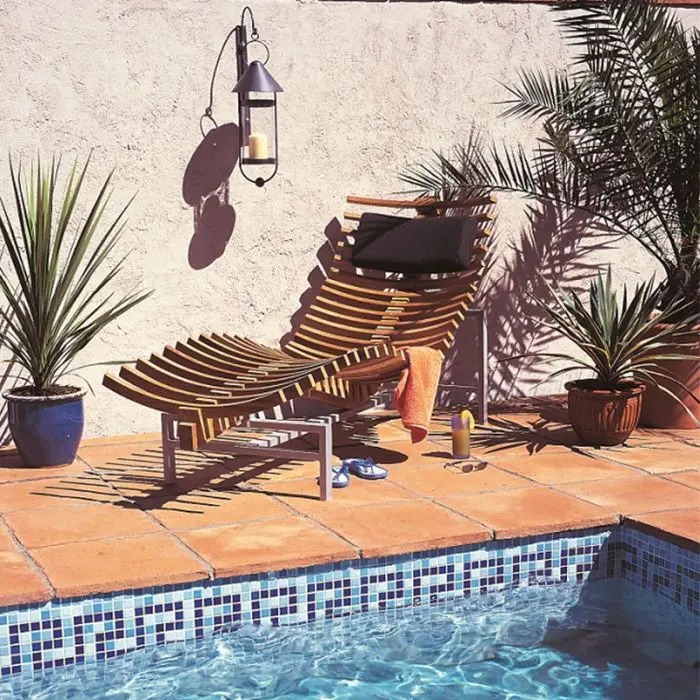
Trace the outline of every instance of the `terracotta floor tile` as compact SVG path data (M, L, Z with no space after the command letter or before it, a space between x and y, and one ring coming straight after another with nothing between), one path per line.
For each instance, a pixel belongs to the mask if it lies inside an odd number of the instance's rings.
M83 505L90 502L98 502L105 503L118 501L121 497L97 477L89 474L71 477L43 479L39 480L0 484L0 512L5 513L20 510L43 508L51 508L64 505Z
M619 523L618 516L609 509L590 504L546 487L533 487L533 488L505 491L495 496L482 494L447 497L439 498L440 502L451 508L471 517L488 527L494 530L496 539L542 534Z
M670 443L677 442L671 436L658 434L648 429L640 428L633 432L621 446L617 446L604 448L606 450L625 450L634 447L638 447L648 445L659 445L662 443Z
M413 466L424 464L438 464L443 465L452 458L450 452L442 446L428 440L413 445L408 439L402 441L394 441L377 445L366 444L339 448L334 451L335 456L340 460L352 457L371 457L379 464L386 467L390 470L394 467Z
M628 448L604 448L599 450L601 457L638 468L651 473L666 473L700 467L700 447L695 446L676 441L669 441Z
M408 431L399 424L385 422L387 423L381 423L373 427L377 437L381 442L406 441L408 433Z
M64 544L30 550L30 553L43 569L59 597L84 595L136 588L153 585L163 585L201 580L208 577L208 569L173 536L165 534L152 534L126 539L106 539Z
M681 509L700 506L700 492L679 484L654 476L641 474L637 476L627 478L565 484L558 486L559 489L585 500L613 510L622 515L630 515L664 510Z
M504 435L496 433L477 432L472 438L472 452L475 456L495 461L500 458L520 459L535 456L553 454L569 454L570 450L564 445L552 442L535 431L525 431Z
M579 454L567 449L547 450L534 455L520 456L514 457L512 453L490 453L487 459L503 469L544 484L552 484L601 479L618 478L635 475L639 472L631 468L605 460Z
M696 469L683 472L673 472L662 475L666 479L700 490L700 470Z
M225 526L180 532L179 536L195 551L213 567L215 576L224 576L297 567L357 558L358 552L347 542L305 518L293 516L251 523L249 522Z
M638 523L674 536L683 540L683 544L687 543L700 544L700 509L694 508L684 510L662 511L637 515L627 520ZM696 545L695 551L699 550Z
M11 532L16 532L63 597L207 578L214 566L217 575L231 575L339 560L432 548L488 540L495 530L499 538L614 523L619 512L634 514L641 527L659 527L679 538L699 529L692 507L700 505L700 449L689 444L692 438L655 431L634 433L628 447L605 451L605 459L594 460L568 450L572 431L562 420L562 408L553 406L494 416L488 428L477 428L473 436L474 456L485 456L491 464L482 470L456 474L443 468L452 460L448 413L436 413L430 425L430 440L413 446L395 411L372 414L337 429L335 457L370 456L389 468L390 478L373 483L354 478L349 489L334 491L331 502L318 501L318 463L178 452L178 482L171 487L163 484L160 442L158 434L85 440L73 466L24 470L11 450L0 450L0 603L47 599L51 592L35 567L18 552ZM638 469L659 471L664 477L650 476L626 464L637 454L655 459ZM557 486L550 489L532 485L532 480ZM195 547L201 558L186 548Z
M85 465L77 459L72 464L54 467L24 467L18 453L11 447L0 448L0 483L22 481L72 475L85 471Z
M265 493L278 497L286 504L300 513L311 515L331 509L362 506L370 504L402 500L413 500L417 496L394 484L388 479L373 481L364 480L351 476L351 483L347 488L333 490L331 501L327 502L321 501L319 497L319 488L314 479L300 480L285 482L278 482L265 488Z
M481 463L486 465L482 468L476 468L471 471L458 471L458 467L447 469L442 466L433 465L416 467L398 468L391 473L389 478L404 487L423 496L431 497L457 495L463 493L472 493L528 487L533 484L529 481L489 464ZM468 468L472 466L472 462L464 464Z
M564 413L564 420L558 420L549 415L544 415L540 412L528 412L524 413L513 413L490 416L489 423L484 426L477 426L477 430L496 432L505 434L529 431L534 432L540 432L544 435L556 436L556 440L552 439L551 442L561 443L564 439L568 445L572 439L573 432ZM555 416L561 418L561 413Z
M185 493L195 489L220 489L252 488L277 481L316 476L319 472L319 462L311 462L261 459L252 457L221 458L200 454L183 452L177 454L177 483L171 486L164 484L160 450L152 453L115 460L96 469L100 476L126 497L134 500L147 499L179 491Z
M158 496L170 497L174 494L204 487L208 487L226 471L222 465L216 462L198 464L184 463L178 465L177 480L175 484L165 484L160 463L150 463L144 460L134 460L129 462L115 463L96 468L96 471L103 480L124 497L132 500L145 499Z
M291 511L281 503L261 493L251 490L244 491L238 490L227 491L212 489L203 489L177 495L161 503L156 501L151 508L146 501L139 503L141 507L165 526L173 530L182 530L289 516Z
M81 445L78 451L78 457L91 467L98 468L123 464L133 464L162 465L162 453L159 444L148 442L121 443L117 442L91 445Z
M663 437L670 438L685 442L700 447L700 428L694 429L655 429L646 429L650 432Z
M355 508L331 509L315 513L313 517L360 548L364 557L379 556L438 548L485 541L491 538L491 533L474 521L451 512L429 501L422 500L371 505Z
M34 567L24 555L15 549L14 551L0 551L0 570L1 574L0 595L0 607L35 602L45 601L51 599L51 591Z
M533 425L543 420L539 412L529 411L530 412L493 414L489 417L489 428L507 429L526 428L531 429Z
M28 549L53 545L104 538L115 538L162 532L160 525L142 512L134 508L128 508L106 504L90 504L79 507L65 506L17 511L6 514L5 519L23 545Z
M4 523L0 522L0 551L11 551L16 549L15 543L10 534L10 532L7 527Z
M281 481L300 479L316 478L320 472L320 463L317 461L290 461L292 462L279 463L271 467L259 467L257 472L246 478L240 482L241 486L248 486L258 488L263 488L267 485ZM341 460L335 459L332 464L339 464Z
M161 434L157 432L147 433L127 434L112 436L89 438L81 440L81 448L87 447L117 445L125 445L149 443L159 445L161 441Z

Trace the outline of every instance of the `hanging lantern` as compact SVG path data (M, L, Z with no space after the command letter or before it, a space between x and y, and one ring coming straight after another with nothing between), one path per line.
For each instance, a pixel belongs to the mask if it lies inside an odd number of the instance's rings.
M276 174L278 166L277 94L284 91L260 61L256 60L249 64L233 89L238 95L239 108L240 148L239 166L243 177L261 187ZM246 171L254 167L265 166L274 168L267 177L251 177Z
M238 94L239 166L242 174L246 179L260 187L273 178L278 168L277 94L284 91L265 67L270 55L268 47L259 37L251 9L245 6L241 16L241 23L229 32L220 50L211 79L209 104L200 119L200 128L205 136L204 120L218 127L212 113L215 76L224 51L231 37L235 37L237 70L237 82L232 91ZM265 61L255 60L248 62L248 47L253 43L263 47L266 53ZM251 38L248 42L245 23L246 13L250 16ZM253 172L259 168L268 174L254 176Z

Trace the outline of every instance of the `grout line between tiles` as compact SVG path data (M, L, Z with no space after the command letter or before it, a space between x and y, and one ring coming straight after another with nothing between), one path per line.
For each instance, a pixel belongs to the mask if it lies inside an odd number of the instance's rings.
M7 529L11 538L24 558L27 560L31 567L37 574L46 587L50 594L48 600L56 598L56 591L47 574L41 566L31 555L4 517L0 513L0 521Z
M697 469L688 469L684 470L675 472L670 472L662 474L654 475L672 483L683 485L691 489L696 491L700 491L700 487L691 485L671 478L676 475L683 474L689 474L694 473L698 471Z
M310 515L299 511L295 511L298 515L307 520L317 527L330 533L342 540L352 547L355 552L360 556L361 551L358 545L357 545L342 534L325 525L325 524L317 520Z
M490 536L490 540L496 540L496 532L494 528L472 516L467 516L463 513L450 507L450 506L440 502L431 497L429 500L436 505L467 520L475 523L485 528L488 532Z
M144 513L152 523L156 524L163 532L173 537L180 546L192 554L199 563L203 565L209 579L214 580L214 567L197 552L185 542L172 530L166 526L148 511L139 508L140 512Z

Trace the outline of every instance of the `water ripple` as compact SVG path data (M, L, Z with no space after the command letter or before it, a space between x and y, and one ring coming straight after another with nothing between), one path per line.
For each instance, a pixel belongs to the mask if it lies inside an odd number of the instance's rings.
M369 613L297 627L263 627L245 626L208 640L176 644L135 652L118 659L53 671L34 679L19 677L0 683L0 699L23 698L54 700L86 698L93 700L244 700L261 699L387 700L418 698L425 700L559 700L644 700L696 698L697 676L687 651L669 639L662 639L651 629L645 633L622 618L609 584L534 587L431 606L380 613Z

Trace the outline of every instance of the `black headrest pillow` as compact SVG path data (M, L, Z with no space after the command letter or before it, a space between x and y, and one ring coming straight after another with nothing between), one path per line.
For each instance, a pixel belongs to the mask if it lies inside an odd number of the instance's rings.
M478 230L476 220L466 217L439 217L409 218L370 213L364 213L354 237L356 241L351 258L353 264L359 268L390 272L421 274L455 272L468 269L473 246Z

